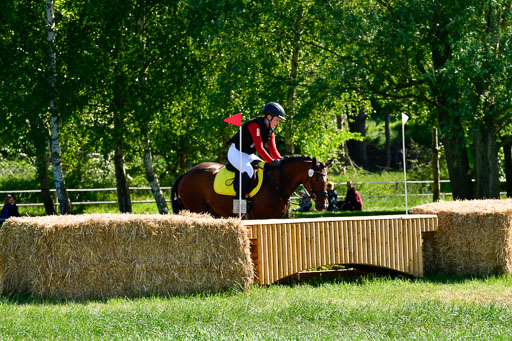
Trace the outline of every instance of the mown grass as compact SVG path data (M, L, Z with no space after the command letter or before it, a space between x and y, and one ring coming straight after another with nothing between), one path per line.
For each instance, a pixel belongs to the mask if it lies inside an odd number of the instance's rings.
M512 278L507 276L484 278L457 278L435 277L413 280L401 278L365 277L349 280L306 282L289 285L256 286L246 292L234 292L174 297L125 298L74 302L32 299L26 296L0 297L0 335L2 339L188 339L320 339L325 340L342 339L508 339L512 334Z

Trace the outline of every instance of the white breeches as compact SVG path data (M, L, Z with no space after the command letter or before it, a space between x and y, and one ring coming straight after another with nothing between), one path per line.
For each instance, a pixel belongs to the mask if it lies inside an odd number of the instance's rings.
M254 154L249 154L242 152L242 162L240 165L240 151L236 148L235 144L231 144L230 148L229 148L227 157L229 161L234 167L240 171L245 172L252 178L254 174L254 171L250 163L255 160L262 161L259 157Z

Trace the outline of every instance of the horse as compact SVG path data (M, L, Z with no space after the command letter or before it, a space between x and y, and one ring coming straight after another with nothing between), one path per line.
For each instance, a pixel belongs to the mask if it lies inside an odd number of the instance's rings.
M284 156L279 166L275 166L265 163L264 169L263 182L259 191L251 198L251 202L244 217L246 219L263 219L282 218L287 212L290 203L289 199L299 185L303 184L315 202L315 208L321 212L328 207L327 193L326 189L328 178L326 168L331 165L332 159L324 163L308 156ZM237 213L233 213L233 204L234 196L222 195L215 193L213 184L215 176L225 165L213 162L205 162L195 166L177 178L172 188L172 206L174 213L179 213L182 209L197 213L208 213L215 217L236 217Z

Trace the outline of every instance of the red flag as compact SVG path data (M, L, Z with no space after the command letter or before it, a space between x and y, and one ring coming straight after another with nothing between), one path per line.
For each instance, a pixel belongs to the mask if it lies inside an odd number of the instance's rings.
M239 127L241 126L242 117L242 113L238 113L238 114L232 116L225 119L224 118L224 122L226 122L235 125Z

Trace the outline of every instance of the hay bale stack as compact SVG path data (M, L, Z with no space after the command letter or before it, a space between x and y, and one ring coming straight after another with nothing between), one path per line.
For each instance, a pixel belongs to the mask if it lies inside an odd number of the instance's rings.
M234 287L247 289L253 281L253 268L250 256L247 232L238 219L214 219L209 216L188 213L184 215L165 215L96 214L69 216L53 216L12 218L6 221L0 230L0 293L30 292L38 296L53 296L73 299L149 295L185 294L198 292L223 290Z
M438 218L438 231L424 234L424 261L426 273L436 273L440 272L461 275L484 275L512 273L512 199L503 200L487 200L443 201L417 206L411 211L415 214L436 214Z

